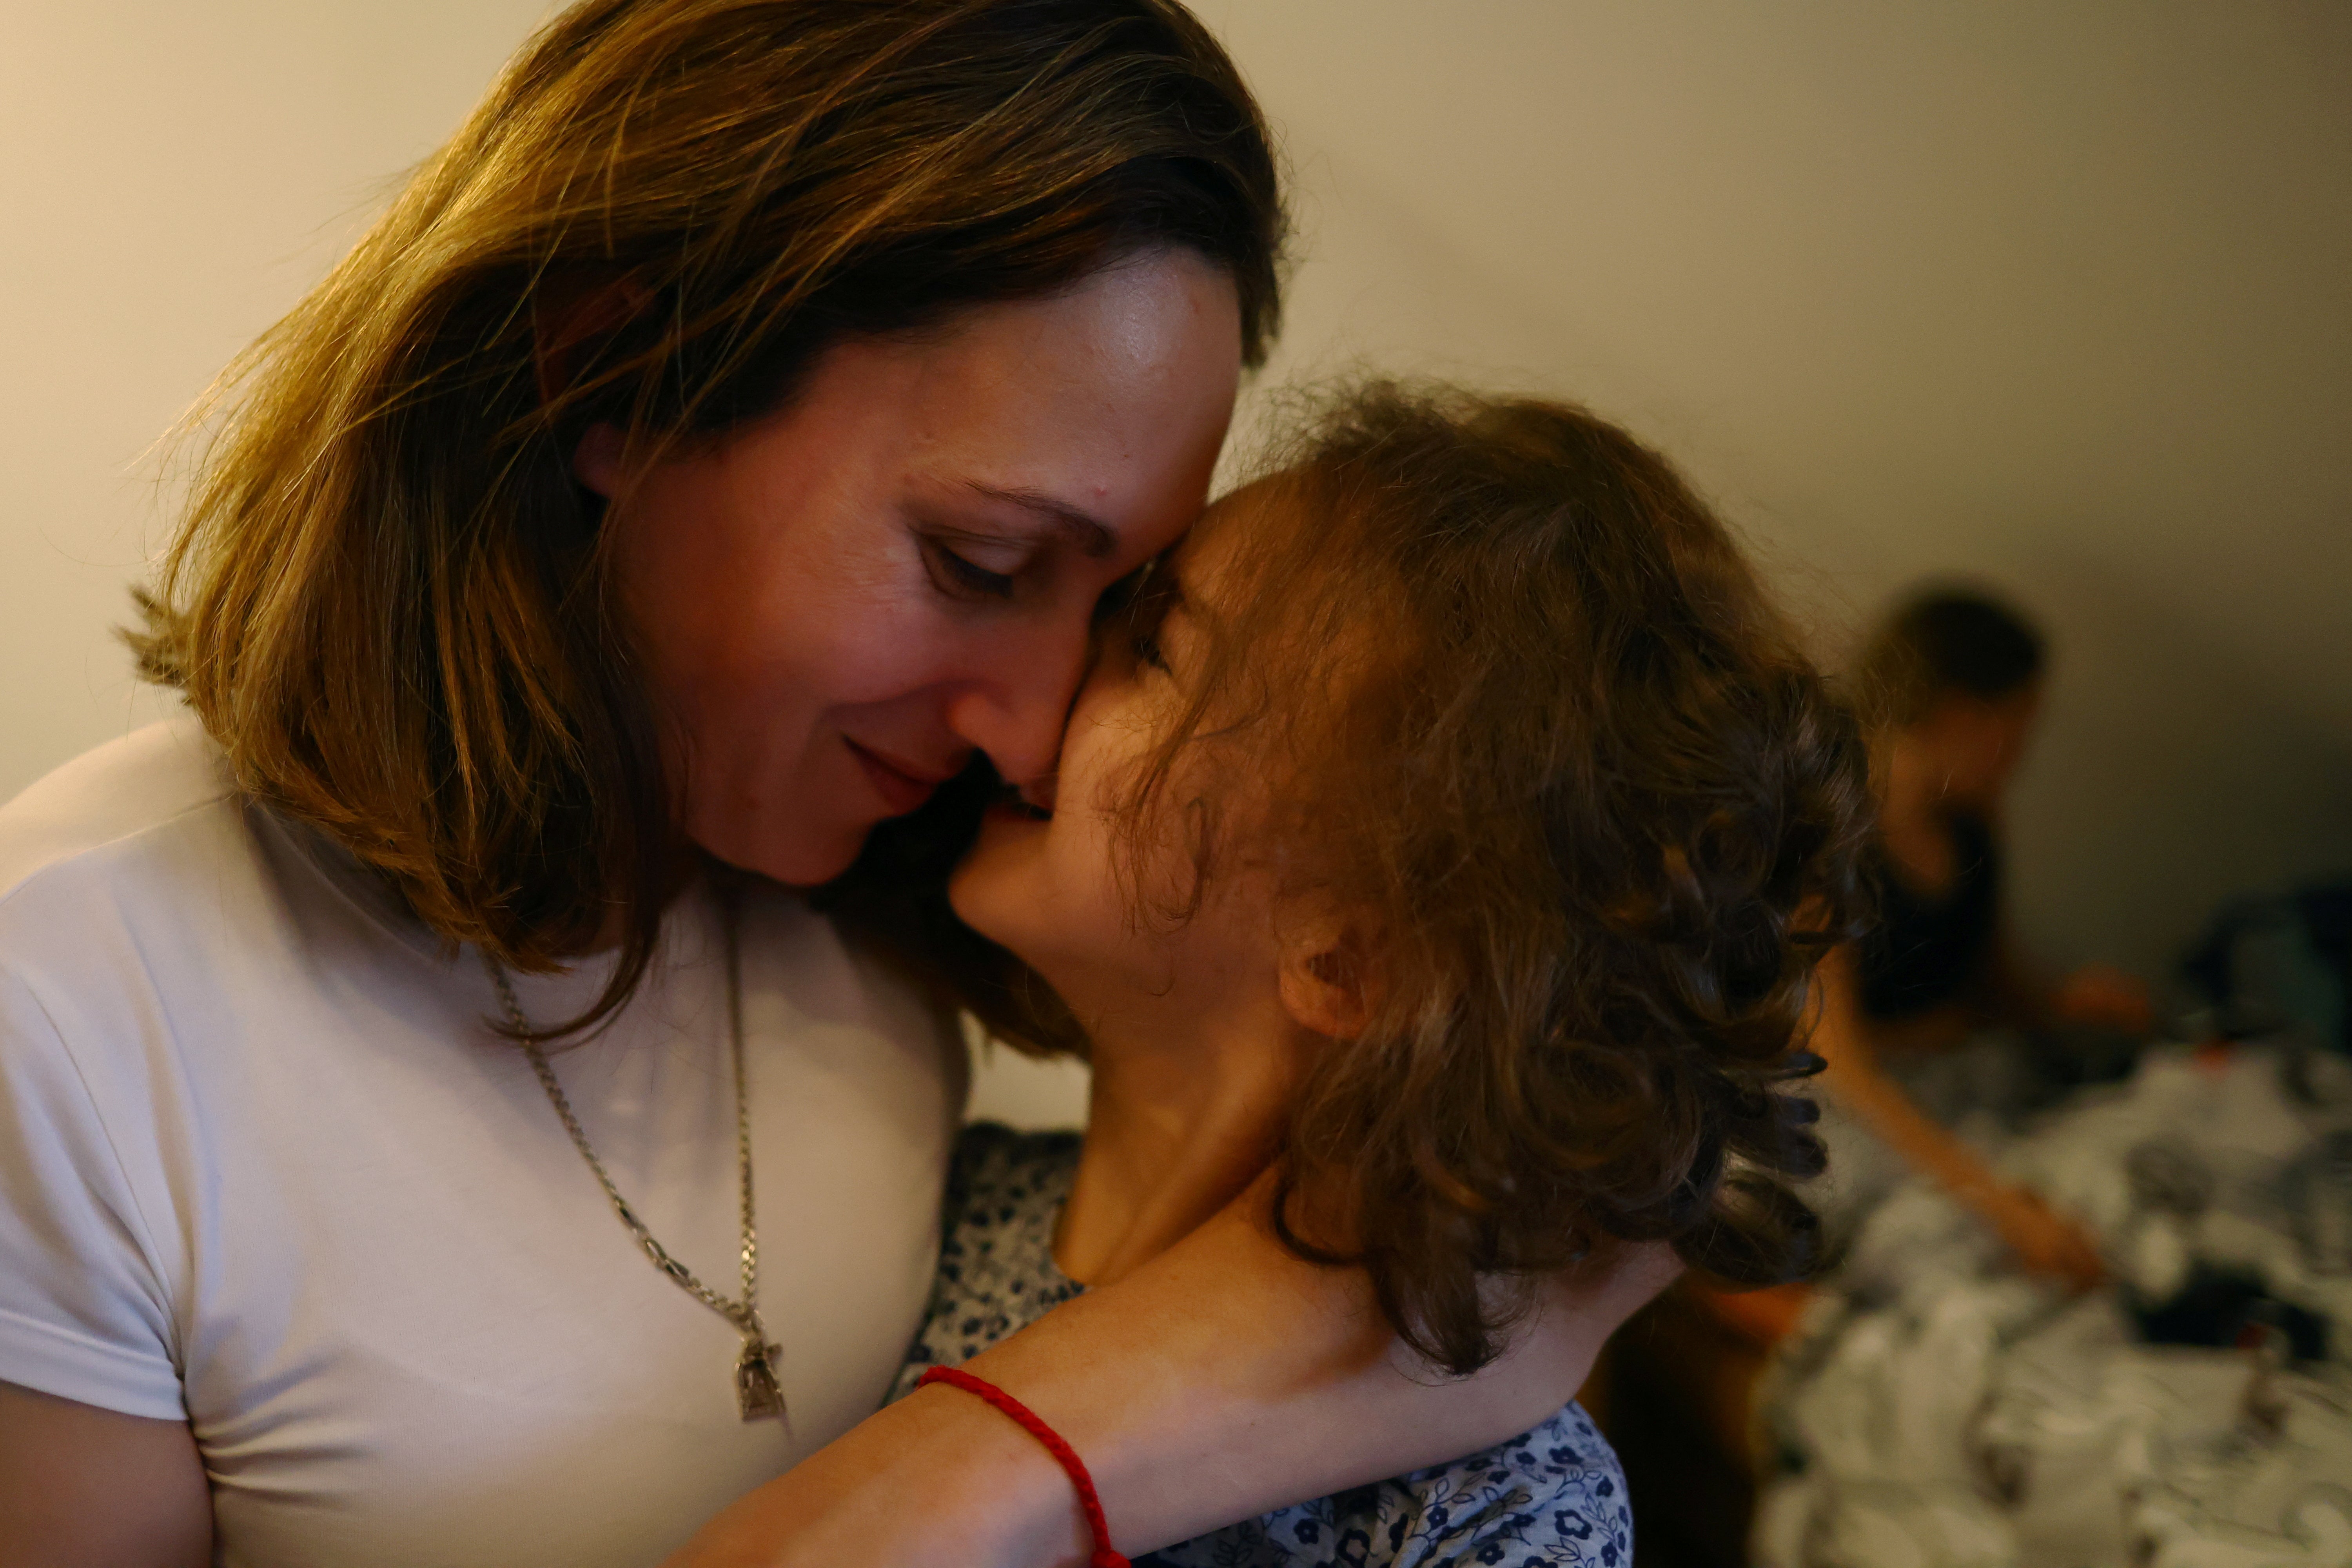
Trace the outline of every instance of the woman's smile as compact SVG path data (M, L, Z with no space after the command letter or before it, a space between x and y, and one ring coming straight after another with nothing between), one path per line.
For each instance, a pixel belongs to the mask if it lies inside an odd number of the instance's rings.
M903 815L917 809L961 769L929 770L879 752L844 735L844 742L893 816Z

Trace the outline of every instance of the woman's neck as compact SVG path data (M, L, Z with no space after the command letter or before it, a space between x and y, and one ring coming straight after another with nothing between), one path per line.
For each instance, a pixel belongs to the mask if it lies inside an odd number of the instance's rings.
M1093 1075L1088 1129L1078 1171L1055 1239L1055 1261L1071 1278L1090 1284L1106 1284L1129 1272L1193 1230L1248 1186L1276 1153L1290 1098L1313 1037L1291 1021L1271 985L1188 1005L1170 996L1138 998L1129 1007L1094 1013L1091 1027Z

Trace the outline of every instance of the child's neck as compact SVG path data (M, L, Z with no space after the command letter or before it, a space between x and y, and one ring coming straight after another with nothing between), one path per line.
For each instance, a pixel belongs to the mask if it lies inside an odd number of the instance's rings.
M1134 999L1129 1006L1094 1011L1089 1022L1093 1074L1088 1126L1081 1163L1054 1242L1056 1263L1073 1279L1092 1285L1107 1284L1137 1268L1196 1228L1244 1189L1272 1159L1310 1036L1290 1020L1273 987L1251 987L1208 1002L1163 996Z

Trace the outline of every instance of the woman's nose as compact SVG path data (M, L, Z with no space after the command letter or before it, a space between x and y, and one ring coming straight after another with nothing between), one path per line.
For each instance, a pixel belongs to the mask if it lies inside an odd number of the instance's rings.
M1083 624L1045 635L1003 640L982 678L960 688L949 700L945 719L956 737L987 753L1001 777L1019 787L1048 775L1056 763L1072 704L1086 666L1089 645L1088 630Z

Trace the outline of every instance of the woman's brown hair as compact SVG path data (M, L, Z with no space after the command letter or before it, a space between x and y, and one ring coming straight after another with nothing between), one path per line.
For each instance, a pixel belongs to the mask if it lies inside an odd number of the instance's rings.
M1283 218L1272 146L1257 109L1223 49L1175 0L584 0L542 30L352 252L225 376L189 512L132 640L149 677L180 687L253 797L334 840L385 878L430 929L524 971L551 969L617 927L621 961L596 1007L552 1033L590 1026L626 1001L650 962L678 852L659 735L604 580L598 502L572 479L569 458L592 423L620 425L636 460L780 407L819 352L844 336L923 329L968 306L1055 292L1135 252L1181 247L1224 268L1239 290L1245 360L1256 363L1276 324Z
M1240 537L1216 580L1243 587L1191 608L1200 649L1180 670L1189 706L1130 789L1121 836L1139 921L1187 920L1211 881L1244 861L1272 868L1294 905L1348 913L1367 935L1351 961L1370 1012L1363 1030L1321 1053L1297 1098L1278 1169L1275 1217L1285 1242L1305 1258L1366 1267L1390 1320L1418 1352L1455 1373L1483 1365L1534 1283L1627 1239L1670 1241L1687 1263L1730 1283L1777 1283L1810 1269L1818 1226L1789 1184L1822 1168L1811 1103L1786 1089L1820 1064L1801 1049L1812 968L1853 928L1869 803L1864 747L1856 723L1804 656L1729 533L1660 456L1578 407L1379 386L1339 401L1272 478L1221 505L1265 514L1212 520ZM1006 1037L1048 1050L1079 1044L1069 1015L1005 956L933 927L930 950L963 955L967 1002ZM1172 843L1195 867L1171 899L1157 872Z

